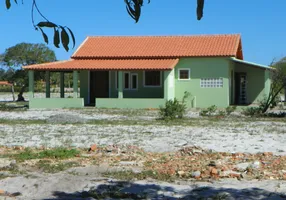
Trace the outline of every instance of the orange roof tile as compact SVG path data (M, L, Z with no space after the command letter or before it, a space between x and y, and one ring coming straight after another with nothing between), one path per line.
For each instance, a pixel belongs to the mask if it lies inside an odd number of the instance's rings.
M209 35L187 36L108 36L104 37L100 36L96 37L88 37L73 55L72 58L80 59L81 58L168 58L191 57L221 56L232 57L243 59L240 34L230 34L228 35Z
M0 81L0 85L7 85L11 86L12 84L7 81Z
M84 60L74 60L62 61L47 63L32 65L23 67L24 69L33 70L89 70L168 70L173 69L178 62L179 59L120 59L122 60L114 59L96 59L88 60L82 59Z

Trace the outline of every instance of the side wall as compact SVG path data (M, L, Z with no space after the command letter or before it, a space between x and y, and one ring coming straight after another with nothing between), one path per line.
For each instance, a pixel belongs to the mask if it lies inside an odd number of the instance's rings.
M216 105L218 107L225 107L229 106L229 76L230 72L229 61L227 58L185 58L180 60L178 64L175 68L175 97L181 101L185 91L189 92L191 95L190 99L191 97L195 102L192 104L196 107L203 108L208 107L212 105ZM200 84L201 78L223 78L223 88L201 88ZM190 80L178 80L179 76L178 69L185 69L190 69Z
M258 101L263 99L269 92L270 85L269 72L264 69L263 69L240 63L235 63L235 66L234 71L237 72L245 72L246 74L246 94L247 102L248 104L257 103Z

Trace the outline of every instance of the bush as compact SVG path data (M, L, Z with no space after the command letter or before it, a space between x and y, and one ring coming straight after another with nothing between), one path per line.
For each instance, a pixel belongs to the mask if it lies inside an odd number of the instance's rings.
M190 93L185 92L183 97L182 102L179 101L175 98L174 100L170 100L166 101L165 106L160 106L159 115L161 119L168 120L172 120L177 118L182 119L186 112L187 106L186 108L185 100L188 98L189 94Z
M205 109L201 110L199 114L202 116L210 116L214 115L217 109L217 106L213 105Z
M236 110L236 106L228 106L225 110L226 114L229 115Z
M262 112L262 108L260 107L248 107L244 109L243 109L242 113L247 116L261 116Z

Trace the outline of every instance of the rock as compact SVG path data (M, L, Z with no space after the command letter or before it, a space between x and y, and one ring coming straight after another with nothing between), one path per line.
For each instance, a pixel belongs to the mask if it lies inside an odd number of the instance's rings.
M235 166L235 168L239 171L246 171L246 169L252 164L248 162L244 163L240 163Z
M222 165L222 161L220 160L212 160L211 162L210 160L209 166L217 167Z
M5 194L5 191L0 189L0 195L1 195Z
M273 156L273 153L271 152L264 152L263 155L267 157Z
M192 172L191 176L195 178L197 178L201 176L201 172L199 171L194 171L196 172Z
M183 171L178 171L177 174L181 177L185 175L185 172Z
M249 166L254 169L259 169L260 167L260 161L256 161L254 162Z
M1 158L0 161L0 169L6 169L12 167L16 165L16 161L14 160L10 160L5 158Z
M98 145L94 144L90 146L92 147L89 148L89 151L96 151L97 147L97 146Z
M212 168L210 173L212 174L210 175L217 175L218 174L218 170L216 168Z
M223 171L220 176L223 177L233 177L231 178L237 177L235 178L240 177L241 177L241 174L237 172L230 170L226 171Z

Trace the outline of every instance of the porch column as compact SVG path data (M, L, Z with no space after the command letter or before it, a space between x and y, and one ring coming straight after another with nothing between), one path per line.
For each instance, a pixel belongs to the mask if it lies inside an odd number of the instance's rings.
M60 72L60 98L64 98L64 72Z
M46 72L45 76L46 74L45 78L46 80L45 79L46 83L46 98L50 98L50 71L46 71Z
M34 72L33 70L29 70L28 72L29 80L29 93L28 97L29 95L29 99L30 101L33 97L34 99Z
M123 98L123 72L122 71L118 71L118 98L121 99Z
M167 100L173 100L175 96L174 77L175 79L174 74L174 69L170 71L164 71L164 99Z
M77 98L78 94L78 71L73 71L73 98Z

